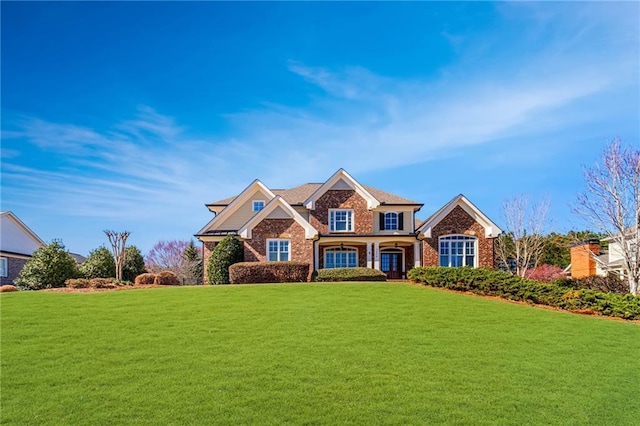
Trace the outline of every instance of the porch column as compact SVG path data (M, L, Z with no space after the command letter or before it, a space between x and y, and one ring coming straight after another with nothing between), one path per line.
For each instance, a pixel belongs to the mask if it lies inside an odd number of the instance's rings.
M314 270L316 270L316 272L319 268L319 241L314 241Z
M367 268L372 268L372 243L367 242L366 244L367 256Z
M421 243L420 241L414 243L414 267L420 267L421 265L420 247Z
M380 253L379 244L381 244L377 241L373 243L374 259L374 269L380 270Z

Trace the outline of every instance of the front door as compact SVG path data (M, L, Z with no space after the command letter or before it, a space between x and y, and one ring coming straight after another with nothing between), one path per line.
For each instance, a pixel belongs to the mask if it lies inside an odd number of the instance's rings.
M388 279L402 279L402 252L381 252L381 270L386 273Z

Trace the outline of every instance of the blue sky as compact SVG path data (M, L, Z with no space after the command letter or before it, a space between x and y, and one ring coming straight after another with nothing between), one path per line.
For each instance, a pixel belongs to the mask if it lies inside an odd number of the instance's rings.
M106 242L103 229L131 230L130 242L146 253L158 240L189 239L212 217L203 204L237 194L256 177L273 189L323 181L341 166L361 182L426 204L417 216L425 218L460 192L501 225L503 200L521 193L550 198L550 230L563 231L586 226L569 209L582 185L582 166L594 164L606 142L619 135L627 144L640 144L640 2L496 3L335 3L1 2L2 210L12 210L44 240L62 239L70 251L85 254Z

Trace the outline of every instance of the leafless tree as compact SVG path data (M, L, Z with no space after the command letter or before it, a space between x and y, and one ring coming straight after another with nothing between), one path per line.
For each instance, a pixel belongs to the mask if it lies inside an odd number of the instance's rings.
M125 261L125 255L126 241L131 232L127 232L129 231L118 232L111 230L104 230L111 245L116 265L116 280L122 280L123 268Z
M604 150L601 159L592 167L585 167L584 172L586 191L579 193L574 211L590 222L592 226L603 232L607 236L610 243L618 243L623 260L623 268L632 294L637 295L640 278L640 167L640 147L625 147L619 138L615 138Z
M535 268L542 256L545 240L542 232L546 226L549 203L547 199L537 202L531 202L528 196L522 194L503 201L503 214L507 229L503 235L496 240L496 254L498 261L507 266L514 265L517 276L524 277L528 268Z

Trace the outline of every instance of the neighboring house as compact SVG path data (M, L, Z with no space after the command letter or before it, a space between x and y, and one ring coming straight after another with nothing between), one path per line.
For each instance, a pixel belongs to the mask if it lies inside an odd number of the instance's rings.
M407 271L416 266L450 266L493 267L493 241L502 231L463 195L457 196L425 221L421 223L414 216L424 205L359 183L341 168L324 183L308 183L289 189L269 189L257 179L237 196L206 205L216 216L195 235L204 245L205 268L214 246L227 235L234 235L244 242L244 261L301 261L310 263L314 269L345 267L369 267L384 271L390 279L406 278Z
M2 285L9 284L13 284L13 280L18 277L19 272L30 258L35 250L46 244L16 216L10 211L0 212L0 282Z
M600 276L605 276L611 274L618 275L621 279L625 279L626 274L624 266L624 258L622 252L621 242L619 238L609 237L601 240L608 243L608 248L606 252L601 253L600 248L600 241L596 239L577 242L571 246L571 263L568 268L571 272L571 277L577 279L595 275ZM633 248L637 247L636 238L630 237L627 242ZM636 228L632 227L625 231L625 236L634 233Z

